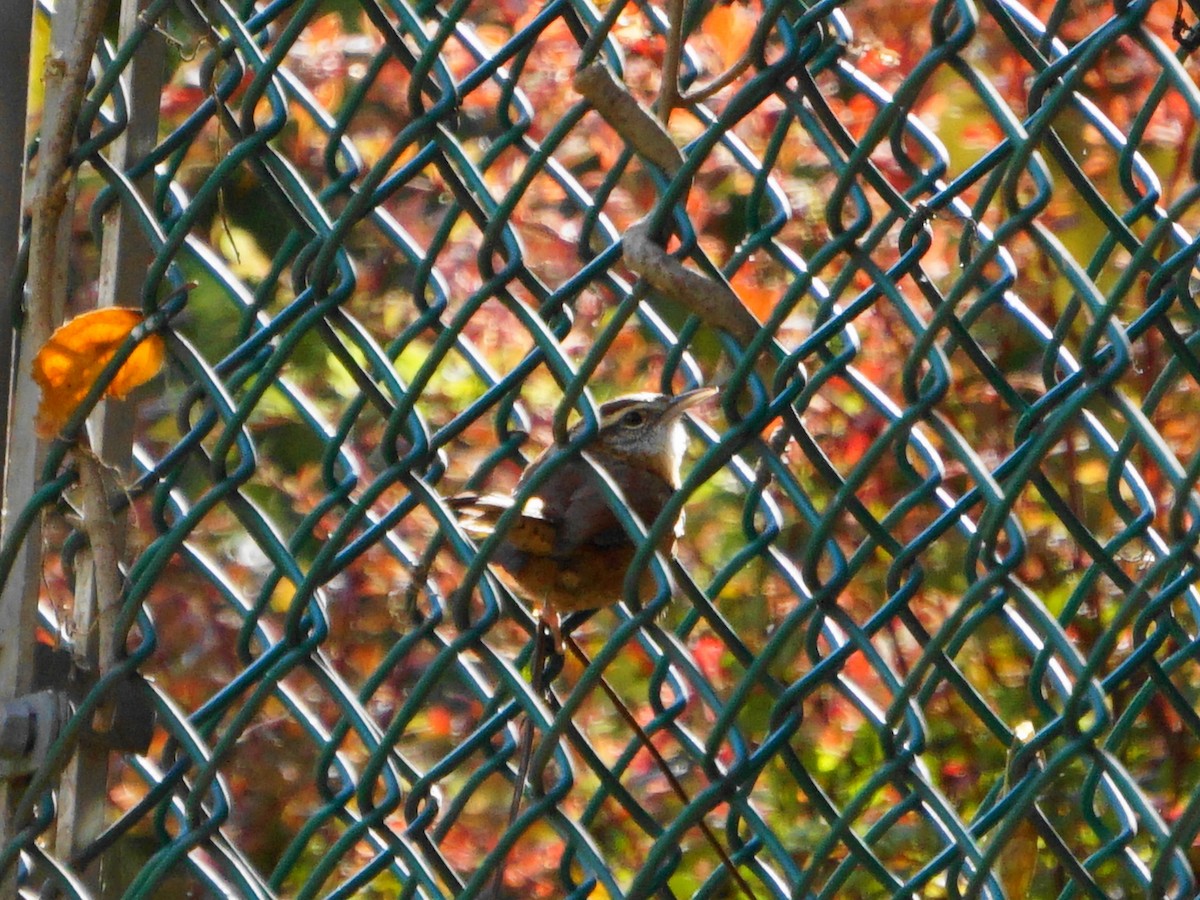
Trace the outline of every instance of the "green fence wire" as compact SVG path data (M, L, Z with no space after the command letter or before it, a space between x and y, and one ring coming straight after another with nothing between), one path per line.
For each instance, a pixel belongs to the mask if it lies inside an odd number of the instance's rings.
M102 40L76 133L81 202L72 266L72 303L82 309L95 289L105 215L120 206L153 248L136 305L167 340L167 370L138 401L133 468L110 493L128 528L118 635L152 695L156 723L148 752L113 756L104 829L73 855L56 850L56 771L110 681L94 686L41 768L16 791L27 815L1 860L29 896L89 896L86 871L101 863L110 896L488 897L499 871L508 897L1195 897L1200 804L1200 671L1197 667L1200 375L1192 278L1200 221L1190 9L1168 3L860 2L499 3L308 0L233 3L151 0L130 35ZM675 596L599 612L573 631L590 664L570 654L544 697L531 688L532 614L490 571L444 501L461 490L510 490L530 456L612 395L721 383L721 402L689 424L685 534L670 565ZM56 442L33 501L5 542L6 579L21 540L43 544L40 641L71 646L66 620L87 540L77 518L76 458ZM717 295L726 280L764 328L750 341L628 258L639 221ZM167 45L157 141L128 168L110 161L133 116L123 75L153 40ZM620 93L662 110L677 49L680 97L667 132L570 86L575 73L602 61ZM602 678L635 716L683 790L683 798L601 688ZM534 725L525 803L509 823L525 723ZM664 559L644 558L665 586ZM728 69L727 85L695 94Z

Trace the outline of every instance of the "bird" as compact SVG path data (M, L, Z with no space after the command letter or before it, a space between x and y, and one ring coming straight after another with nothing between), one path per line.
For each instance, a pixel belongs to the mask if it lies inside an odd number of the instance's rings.
M501 536L490 560L525 599L535 604L537 625L531 667L535 691L545 690L553 668L543 668L546 635L561 664L563 644L561 615L591 611L621 602L629 567L640 545L619 520L596 468L600 467L619 490L622 499L646 527L651 527L681 485L681 466L687 440L682 423L685 413L719 393L716 387L702 387L673 396L649 392L629 394L600 404L597 433L577 453L564 457L556 446L545 449L526 469L511 494L460 494L450 500L466 532L478 538L492 535L501 517L519 502L523 505ZM532 757L534 731L527 719L509 816L509 828L517 819ZM669 555L683 526L681 512L667 526L655 549ZM657 586L648 568L638 579L638 599L648 600ZM492 894L500 897L504 878L503 859L493 875ZM578 443L587 425L582 421L568 431L568 443ZM628 719L641 731L631 712Z
M490 535L501 517L547 464L555 466L524 500L523 508L504 534L489 561L504 572L524 598L534 604L556 638L558 617L566 613L595 610L618 603L623 598L626 575L638 546L611 507L609 497L592 464L602 467L646 528L651 525L680 486L682 460L687 440L682 424L685 413L719 393L716 387L702 387L673 396L642 391L600 404L597 434L582 449L592 463L579 454L563 459L554 446L544 450L524 472L512 494L462 494L450 499L466 532L478 538ZM666 530L656 549L669 555L682 528L681 514ZM655 580L647 569L639 581L639 598L648 599L655 591ZM569 431L568 441L577 441L587 424L580 422Z

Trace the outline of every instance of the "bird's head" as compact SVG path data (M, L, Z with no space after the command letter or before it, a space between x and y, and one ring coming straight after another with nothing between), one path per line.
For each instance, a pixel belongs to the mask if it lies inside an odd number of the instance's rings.
M703 387L674 396L654 393L640 393L623 396L601 404L599 426L596 442L601 449L619 458L634 461L657 472L674 487L679 485L679 469L686 446L686 438L681 419L686 412L714 396L719 390L714 387Z

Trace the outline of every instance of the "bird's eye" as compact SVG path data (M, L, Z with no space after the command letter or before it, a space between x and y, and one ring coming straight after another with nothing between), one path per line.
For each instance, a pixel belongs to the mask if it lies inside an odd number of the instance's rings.
M646 415L641 411L637 410L633 410L622 416L622 425L629 428L637 428L642 426L646 420Z

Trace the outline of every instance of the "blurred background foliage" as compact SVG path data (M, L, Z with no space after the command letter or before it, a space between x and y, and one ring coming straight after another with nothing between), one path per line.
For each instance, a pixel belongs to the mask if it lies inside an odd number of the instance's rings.
M726 395L693 429L689 465L715 464L691 492L678 558L693 587L651 619L624 609L598 614L576 634L696 799L717 784L716 799L683 804L583 666L571 659L553 687L583 743L564 741L544 773L552 804L530 798L503 875L511 897L602 896L652 887L663 896L738 896L694 818L711 823L758 896L1000 896L1002 877L971 879L983 854L1026 870L1030 896L1192 896L1200 813L1195 491L1200 388L1190 281L1197 225L1195 61L1175 38L1175 4L769 2L683 2L685 91L750 58L750 65L712 98L677 107L667 131L698 167L669 216L675 250L694 267L715 266L791 358L769 357L778 383ZM487 880L513 791L517 725L538 707L526 689L529 624L477 568L436 500L468 488L508 491L530 457L553 440L556 415L579 367L596 402L630 391L727 382L744 351L669 297L636 291L617 242L632 224L659 210L673 184L571 88L583 43L611 12L603 57L647 107L662 99L669 13L651 4L407 3L281 2L152 4L150 16L167 55L151 212L164 231L141 304L192 281L160 390L140 403L130 525L130 601L144 610L129 641L162 699L154 749L121 765L111 796L125 875L141 896L269 889L283 896L450 896ZM101 232L91 208L115 202L111 176L83 166L72 269L73 304L87 309L95 296ZM47 630L72 601L73 561L49 555L42 604ZM45 545L59 547L72 531L68 495L46 522ZM129 63L113 27L102 67ZM95 128L120 116L102 96Z

